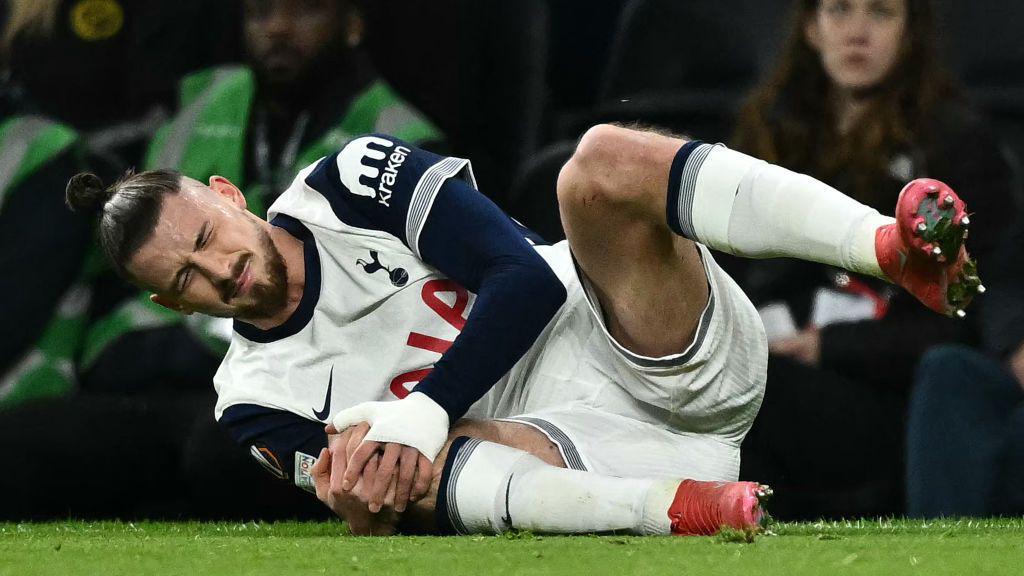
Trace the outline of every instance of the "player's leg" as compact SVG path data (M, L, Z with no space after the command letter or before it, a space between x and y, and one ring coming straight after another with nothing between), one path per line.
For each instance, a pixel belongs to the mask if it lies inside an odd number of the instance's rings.
M567 236L581 267L595 285L609 316L608 323L628 341L657 339L643 321L629 321L630 302L647 287L660 283L679 287L675 297L683 302L684 314L699 293L670 265L664 273L648 266L659 280L645 280L643 269L649 254L655 263L671 264L668 238L687 238L732 254L749 257L789 256L825 263L884 278L904 286L930 307L949 314L966 304L980 285L961 245L968 222L963 202L940 182L921 180L911 183L900 196L896 210L899 224L816 180L721 147L602 124L588 131L560 175L558 187L559 204ZM678 258L688 261L689 243L676 241L673 245ZM669 301L664 290L652 292L656 302ZM691 263L689 273L697 273Z
M691 452L686 438L666 439L673 435L648 425L642 434L633 434L627 445L620 443L611 447L614 454L594 454L595 444L580 444L590 455L598 471L586 470L563 430L576 437L597 425L622 427L620 422L607 422L607 418L622 419L613 415L599 415L581 428L578 424L588 416L563 421L560 429L539 416L527 426L516 422L488 422L483 425L503 431L502 439L511 446L461 435L445 447L430 496L408 509L403 520L403 531L411 530L410 521L422 529L444 533L498 533L513 529L560 534L606 532L623 532L637 534L712 534L724 525L745 529L758 526L763 516L761 501L770 490L750 482L704 481L692 479L702 474L699 464L707 454L707 446ZM524 443L548 455L563 454L558 463L568 463L573 467L555 466L518 447ZM625 470L630 461L620 457L627 453L637 454L635 471ZM720 481L726 479L720 469L709 474ZM476 433L471 426L460 432Z
M537 428L517 422L481 422L463 422L453 431L454 436L435 462L435 476L429 495L412 505L402 516L400 527L405 533L498 533L514 529L563 534L622 531L637 534L711 534L724 525L755 527L762 518L757 487L754 483L681 481L670 473L645 479L620 477L568 468L560 455L560 448ZM648 455L652 461L664 456L656 450ZM459 434L468 434L490 438L484 439Z
M639 478L686 478L704 481L733 482L739 478L740 458L739 443L711 433L686 433L584 405L573 405L565 408L545 409L509 418L504 421L524 423L544 433L546 437L556 444L568 467L609 476L625 476Z
M739 439L711 433L686 433L584 405L575 404L564 408L551 409L513 417L508 420L526 423L544 432L547 437L558 444L567 464L596 475L605 476L671 480L676 487L670 507L664 511L664 501L651 501L656 519L670 518L672 534L706 534L722 526L749 527L764 514L762 500L771 494L770 488L751 482L737 482L740 460Z
M413 516L413 521L417 527L417 532L432 533L437 531L436 510L438 495L445 466L450 457L454 460L455 455L452 451L453 442L460 437L508 447L538 459L550 467L561 469L566 468L566 463L559 446L541 432L525 424L505 421L491 420L461 419L450 430L448 440L434 462L432 483L428 495L414 504L403 519L403 529L412 527L409 516Z
M708 284L697 248L691 241L676 235L665 225L665 194L669 181L668 167L683 141L651 132L639 132L611 126L598 126L588 131L559 175L557 191L561 218L573 256L596 292L609 333L620 344L632 352L646 357L663 357L683 351L692 339L709 296Z

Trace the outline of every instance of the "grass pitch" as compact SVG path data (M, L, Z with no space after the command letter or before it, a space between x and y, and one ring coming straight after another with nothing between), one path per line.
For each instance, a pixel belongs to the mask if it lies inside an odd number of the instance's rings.
M386 575L427 574L448 576L578 574L590 575L753 575L768 574L837 576L850 574L893 575L1024 575L1024 519L991 520L879 521L778 524L750 544L737 537L690 538L599 536L556 537L525 534L494 537L399 537L351 538L340 523L222 524L174 523L90 523L0 524L0 576L148 574L253 575L347 574Z

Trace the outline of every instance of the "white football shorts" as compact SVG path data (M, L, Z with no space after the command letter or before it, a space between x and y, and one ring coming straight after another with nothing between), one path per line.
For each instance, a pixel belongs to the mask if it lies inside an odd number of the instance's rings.
M545 432L559 446L568 465L571 458L584 468L610 475L683 477L704 480L735 480L738 473L740 445L760 407L766 380L768 350L764 329L757 311L736 283L717 265L707 247L698 245L710 286L710 296L692 343L679 353L659 358L644 357L627 350L608 333L599 304L588 281L576 267L566 241L536 248L567 287L567 301L535 344L503 380L472 408L467 417L509 419L527 423Z

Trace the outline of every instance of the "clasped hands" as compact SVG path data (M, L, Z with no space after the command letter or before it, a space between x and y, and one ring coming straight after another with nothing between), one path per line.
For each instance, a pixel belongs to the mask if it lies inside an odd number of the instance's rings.
M311 472L315 482L317 497L349 522L355 533L375 533L370 525L365 532L358 526L362 523L372 524L375 520L365 515L366 510L375 516L385 507L393 507L394 512L402 513L408 505L426 495L432 478L432 462L446 441L449 423L448 413L425 394L414 392L404 399L392 402L367 402L339 412L333 416L325 430L329 435L328 448L324 448Z

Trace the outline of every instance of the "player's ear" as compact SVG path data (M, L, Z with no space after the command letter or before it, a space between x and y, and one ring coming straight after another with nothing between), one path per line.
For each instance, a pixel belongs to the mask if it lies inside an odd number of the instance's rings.
M193 310L169 298L154 293L150 295L150 300L154 303L179 313L186 315L190 315L194 313Z
M225 177L217 175L212 175L209 180L209 187L217 193L227 198L237 207L244 209L248 206L244 194L232 183Z

